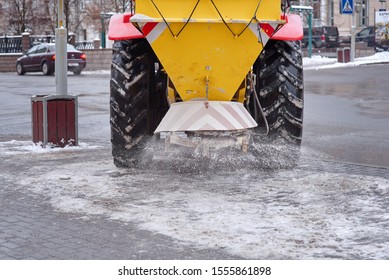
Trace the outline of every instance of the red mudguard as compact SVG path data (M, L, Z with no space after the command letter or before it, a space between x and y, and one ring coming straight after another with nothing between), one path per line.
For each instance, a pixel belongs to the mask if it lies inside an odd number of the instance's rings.
M108 37L111 40L126 40L131 39L144 38L144 36L130 21L132 14L128 13L118 14L112 16L110 20L109 26ZM285 16L286 24L272 36L272 39L277 40L286 40L290 41L301 40L303 37L303 33L302 22L300 16L291 14Z
M110 20L109 25L108 38L111 40L127 40L131 39L144 38L144 36L130 21L132 14L128 13L123 13L125 14L117 14L112 16Z
M299 15L290 14L286 16L286 24L271 37L271 39L278 40L288 41L292 41L301 40L303 37L303 30L302 21Z

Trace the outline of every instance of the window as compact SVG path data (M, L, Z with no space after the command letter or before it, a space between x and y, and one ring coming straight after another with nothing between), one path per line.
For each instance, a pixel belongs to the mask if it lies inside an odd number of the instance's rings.
M357 9L360 11L358 15L358 21L357 25L360 26L365 26L369 25L369 17L368 13L369 9L369 1L367 0L360 0L360 2L358 3L356 2L355 4L359 4L361 8Z
M370 34L370 28L366 28L362 30L359 32L359 35L363 37L363 36L366 37Z
M37 54L44 53L48 50L47 49L45 46L39 46L39 47L36 52Z
M37 45L33 47L29 50L28 50L26 54L29 55L33 54L37 52L39 46Z

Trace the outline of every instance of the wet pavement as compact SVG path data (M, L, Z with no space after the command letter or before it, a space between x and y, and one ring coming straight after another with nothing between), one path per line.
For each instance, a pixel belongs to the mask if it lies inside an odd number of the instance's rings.
M237 165L235 170L220 169L214 172L197 167L172 172L173 162L169 160L144 169L118 169L113 166L109 148L105 147L76 150L59 150L40 153L38 161L36 152L26 152L30 144L23 142L14 142L11 149L14 153L1 156L7 167L1 179L6 187L0 190L1 259L323 259L387 259L389 245L387 207L389 192L389 175L388 169L321 159L304 150L297 167L280 169L250 170ZM263 163L273 166L278 159L271 159ZM23 163L14 164L15 158L21 159Z
M108 89L105 75L69 77L69 89L80 96L80 147L45 149L33 145L30 141L30 121L29 94L38 92L38 83L45 83L44 90L51 90L51 77L30 76L33 90L21 93L23 78L0 73L4 89L9 91L0 111L0 259L389 259L389 217L387 212L389 199L388 124L387 114L388 98L379 79L362 92L360 83L346 90L337 89L337 83L343 84L339 72L313 71L305 72L306 84L306 101L304 137L299 160L290 164L289 151L282 146L262 143L262 157L247 169L247 161L237 162L235 158L223 155L213 159L213 170L199 165L185 165L169 160L160 160L143 169L118 169L113 166L110 153L108 115ZM356 69L350 77L361 75L366 69ZM88 91L79 87L81 81L88 85Z
M16 191L9 192L1 190L0 203L1 207L0 222L0 260L17 260L26 259L30 260L53 259L67 260L102 259L106 260L117 259L230 259L237 258L222 251L207 249L201 250L188 246L178 244L174 239L162 235L139 229L133 223L110 220L103 216L97 215L91 218L70 213L65 213L53 208L48 199Z

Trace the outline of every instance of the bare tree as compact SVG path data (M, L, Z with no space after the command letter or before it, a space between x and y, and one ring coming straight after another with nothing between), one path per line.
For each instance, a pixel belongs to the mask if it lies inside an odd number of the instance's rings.
M0 37L2 34L6 34L6 25L7 27L6 18L6 9L3 2L2 4L0 1Z
M49 33L53 34L55 33L55 29L57 25L58 16L57 15L57 0L45 0L45 10L47 11L48 19L46 25L46 27Z
M112 4L112 5L114 9L112 12L121 13L125 12L126 10L129 6L129 0L111 0Z
M129 0L92 0L87 2L88 4L85 9L86 16L85 20L87 24L96 27L98 32L101 32L102 25L101 23L103 14L112 13L120 13L125 12L128 8L131 1Z
M31 22L34 17L33 10L33 0L6 0L4 1L8 8L8 23L11 31L13 31L18 34L25 32L27 28Z
M46 3L50 0L2 0L1 7L0 28L3 27L4 33L13 34L20 34L27 31L33 34L45 32L48 28L48 24L50 21L50 14L46 7Z
M80 25L85 19L87 15L86 11L80 7L84 1L81 0L63 0L64 10L64 21L65 27L69 33L75 33ZM54 33L57 26L58 18L58 13L57 0L45 0L49 16L48 24L47 24L52 33Z
M25 31L35 34L54 34L58 19L57 10L58 12L57 0L0 0L0 34L20 34ZM69 33L80 33L81 30L87 29L96 34L101 32L102 24L102 20L108 23L108 17L103 15L110 13L121 13L126 11L130 4L131 0L63 0L65 21L64 23Z

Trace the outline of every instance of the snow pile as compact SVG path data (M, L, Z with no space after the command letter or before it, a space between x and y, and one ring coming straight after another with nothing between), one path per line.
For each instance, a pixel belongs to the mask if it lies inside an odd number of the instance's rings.
M359 63L388 63L389 61L389 52L379 52L371 56L367 57L356 58L356 62Z
M380 52L371 56L356 58L354 62L345 63L341 63L337 62L337 58L331 58L315 55L310 58L304 56L303 61L304 69L325 69L334 68L351 67L369 64L389 63L389 52Z
M325 65L332 65L337 62L337 59L335 58L331 58L325 57L318 55L314 55L310 58L306 57L303 58L303 63L304 69L313 68L313 67L317 68L317 67Z
M83 71L81 75L110 75L111 73L111 71L109 70L96 70L94 71Z
M32 153L42 154L43 153L55 153L63 151L74 151L86 149L97 149L102 147L96 146L85 143L80 142L78 146L66 146L63 148L55 147L48 145L44 147L39 143L34 143L31 141L24 141L12 140L10 141L0 142L0 154L7 155L27 154Z

